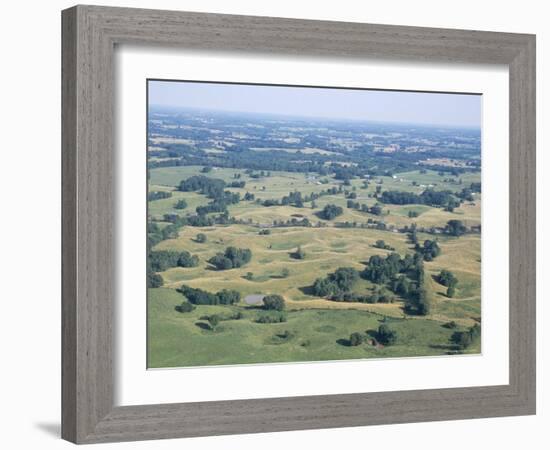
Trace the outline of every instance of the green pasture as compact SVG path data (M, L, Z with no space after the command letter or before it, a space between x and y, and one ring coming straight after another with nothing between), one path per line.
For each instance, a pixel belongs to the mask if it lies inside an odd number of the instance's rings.
M230 216L251 223L205 227L182 227L177 238L160 242L153 249L187 251L199 257L199 267L169 269L161 273L165 287L149 291L148 316L149 367L195 366L200 365L303 361L431 355L443 355L449 351L449 338L453 331L441 325L454 320L463 330L481 318L481 237L478 233L456 237L418 233L418 240L437 239L443 252L435 260L425 263L426 286L432 303L432 311L427 317L408 317L404 312L402 299L396 296L394 304L374 304L335 302L313 296L310 288L316 278L323 277L341 267L353 267L361 271L372 254L386 255L390 252L373 247L376 240L383 240L402 256L414 251L405 234L371 229L334 227L335 222L351 222L366 223L370 218L398 227L415 223L420 227L443 227L449 219L459 219L469 226L481 223L481 200L478 195L473 203L465 203L453 213L423 205L383 205L384 215L378 216L349 209L344 193L319 197L314 208L307 202L303 208L284 206L265 207L253 201L243 201L228 207ZM279 294L285 297L288 319L287 323L259 324L255 322L260 310L242 303L232 306L199 306L194 312L182 314L173 309L185 298L175 290L183 284L213 292L228 288L238 290L243 297L249 294ZM341 185L336 179L305 174L273 171L269 177L251 178L243 169L218 169L211 170L206 176L232 182L238 173L246 184L244 189L230 188L233 192L253 192L258 199L279 199L295 190L308 194ZM194 214L195 208L210 201L206 196L193 192L181 192L174 190L181 180L200 173L201 166L157 168L150 170L150 191L169 190L174 194L171 198L148 202L149 216L159 219L165 214ZM362 180L354 180L345 189L357 193L355 201L373 206L376 180L382 180L382 190L392 189L421 193L421 184L435 184L434 188L457 191L480 179L480 174L462 174L463 183L445 182L436 172L428 170L424 175L417 170L390 177L374 178L368 187L364 189ZM349 348L344 341L352 332L378 328L381 320L386 320L399 332L396 346L380 348L365 344ZM215 270L206 261L229 246L252 250L252 260L241 268L222 271ZM455 296L451 299L446 296L446 288L437 282L436 276L443 268L452 271L458 279ZM241 320L223 321L214 331L200 317L210 314L230 315L238 310L245 315ZM271 227L273 221L305 218L313 223L322 222L325 227ZM340 205L344 212L332 221L321 220L317 215L326 204ZM354 288L357 293L368 294L375 287L369 282L361 279ZM172 206L180 199L185 199L189 206L184 210L177 210ZM293 253L300 246L305 253L305 259L294 259ZM198 232L207 235L205 244L194 241ZM268 226L272 234L262 236L258 232ZM472 353L480 352L478 343L467 350ZM418 217L408 218L409 211L417 211ZM329 183L321 184L320 179L328 179Z
M307 310L291 311L287 313L287 322L274 324L259 324L254 321L263 312L254 307L224 306L199 306L191 313L178 313L174 308L184 300L182 295L171 289L149 289L148 304L148 367L181 367L211 365L340 360L368 358L444 355L453 350L448 341L453 331L445 327L439 322L427 319L393 319L365 311L353 310ZM349 346L348 339L352 332L364 333L367 337L384 322L397 332L398 338L394 346L376 347L367 342L356 347ZM240 320L223 320L213 331L202 317L214 314L224 317L229 317L239 310L243 316ZM479 353L479 342L467 349L467 353Z

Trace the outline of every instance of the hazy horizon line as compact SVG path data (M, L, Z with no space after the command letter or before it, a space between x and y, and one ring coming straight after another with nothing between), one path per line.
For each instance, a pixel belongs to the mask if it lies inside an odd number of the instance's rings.
M202 111L207 112L226 113L238 115L239 114L244 114L260 116L271 116L285 118L312 119L341 122L345 121L363 123L386 124L422 126L432 128L449 128L458 129L477 130L481 132L481 123L479 126L471 125L441 124L443 123L413 122L391 121L380 121L369 119L364 119L344 117L319 116L309 115L297 115L277 113L250 111L222 109L210 108L203 108L161 104L148 104L148 113L150 108L164 108L180 110Z

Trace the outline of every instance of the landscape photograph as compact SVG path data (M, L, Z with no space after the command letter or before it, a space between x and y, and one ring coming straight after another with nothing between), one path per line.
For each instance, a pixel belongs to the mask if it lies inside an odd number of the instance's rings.
M152 369L182 367L332 361L359 359L472 355L481 353L481 207L481 118L482 96L474 94L160 80L147 80L147 367Z

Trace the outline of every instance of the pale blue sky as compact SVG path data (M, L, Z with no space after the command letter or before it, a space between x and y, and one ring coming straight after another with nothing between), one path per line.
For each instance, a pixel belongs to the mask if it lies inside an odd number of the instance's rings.
M481 128L481 95L476 95L362 90L254 85L220 84L171 81L149 81L149 104L153 106L164 106L201 109L311 117L422 124Z

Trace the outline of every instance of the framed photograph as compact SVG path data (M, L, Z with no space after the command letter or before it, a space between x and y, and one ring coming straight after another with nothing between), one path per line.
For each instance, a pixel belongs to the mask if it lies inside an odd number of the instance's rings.
M63 10L63 401L62 436L72 442L87 443L247 433L530 414L535 414L535 37L530 35L87 6Z

